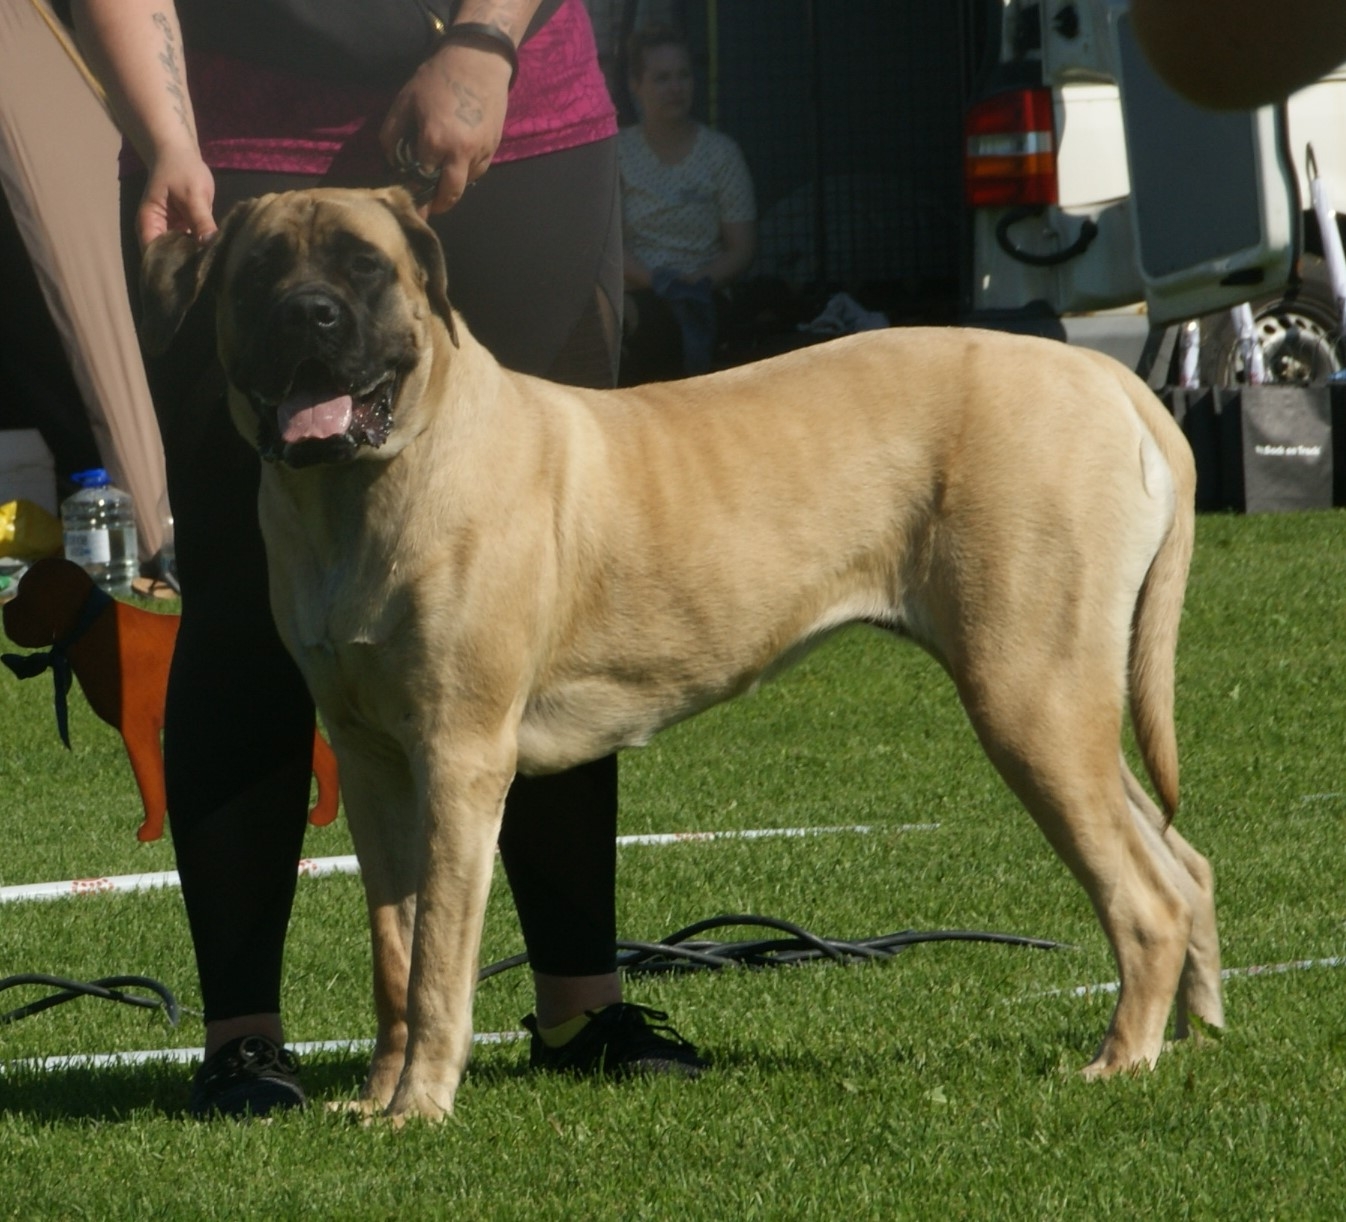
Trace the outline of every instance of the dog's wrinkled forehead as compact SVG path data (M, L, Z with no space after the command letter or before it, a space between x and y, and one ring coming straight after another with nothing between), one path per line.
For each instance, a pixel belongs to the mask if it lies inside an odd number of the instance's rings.
M318 191L260 199L240 220L239 230L232 237L223 269L225 292L246 310L253 295L282 292L292 285L315 281L369 291L402 278L404 289L425 291L423 269L394 211L367 198L333 197Z

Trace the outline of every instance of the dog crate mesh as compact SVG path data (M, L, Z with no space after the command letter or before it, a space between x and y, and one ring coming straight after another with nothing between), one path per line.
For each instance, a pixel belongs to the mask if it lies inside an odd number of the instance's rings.
M900 316L945 317L957 307L967 237L962 202L962 115L969 58L967 4L950 0L685 0L680 3L628 5L621 19L624 33L649 19L669 18L687 33L696 61L699 115L739 141L754 177L759 213L757 276L782 281L798 294L816 301L839 289ZM635 118L619 84L618 92L624 122Z

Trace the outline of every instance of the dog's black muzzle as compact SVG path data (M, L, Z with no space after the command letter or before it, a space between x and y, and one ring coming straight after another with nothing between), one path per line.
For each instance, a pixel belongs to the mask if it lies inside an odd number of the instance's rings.
M392 425L392 410L401 362L379 342L377 326L360 309L322 284L308 284L290 289L276 299L260 325L246 321L254 339L230 369L231 382L246 393L258 420L256 447L264 460L281 461L292 467L349 461L361 446L379 447L385 442ZM347 404L344 413L337 411L336 404Z

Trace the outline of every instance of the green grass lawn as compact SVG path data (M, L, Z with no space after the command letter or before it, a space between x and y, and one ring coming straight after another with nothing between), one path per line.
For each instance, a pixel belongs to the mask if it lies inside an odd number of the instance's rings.
M870 833L622 848L618 916L623 937L653 940L701 918L734 911L784 917L829 937L858 938L905 929L975 928L1047 937L1071 944L1064 952L956 943L919 945L880 965L800 967L632 979L628 996L664 1009L714 1062L702 1081L606 1085L530 1075L522 1042L481 1046L463 1083L456 1117L442 1125L361 1126L320 1107L262 1125L194 1124L183 1115L190 1066L160 1063L40 1072L11 1063L49 1055L200 1046L199 999L179 894L168 891L0 905L0 976L36 971L81 979L131 973L163 980L190 1012L175 1030L158 1013L84 999L0 1028L0 1217L661 1218L1346 1218L1346 968L1325 963L1346 954L1346 516L1333 513L1201 519L1178 667L1184 834L1215 863L1225 966L1318 964L1230 978L1224 1038L1166 1053L1155 1071L1089 1085L1076 1076L1103 1034L1114 998L1074 990L1116 977L1108 949L1084 896L980 754L946 679L929 658L866 631L845 634L765 691L677 728L623 760L623 832L869 825ZM138 845L139 802L118 738L73 695L71 753L57 739L47 678L20 683L0 673L0 885L172 869L169 842ZM357 879L302 879L287 960L286 1018L295 1041L371 1036L368 948ZM477 1029L513 1032L530 1005L525 971L488 979L478 992ZM304 1079L317 1102L351 1098L364 1072L358 1051L311 1055ZM483 956L490 962L522 948L504 882L492 894ZM351 852L343 822L308 833L312 857ZM0 1011L44 995L27 986L0 994Z

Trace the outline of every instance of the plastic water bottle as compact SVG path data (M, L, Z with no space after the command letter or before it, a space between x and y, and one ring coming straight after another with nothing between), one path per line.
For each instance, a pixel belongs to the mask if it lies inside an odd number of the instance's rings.
M139 573L138 540L131 495L112 485L106 469L98 468L73 474L71 478L81 489L65 499L60 507L66 558L82 566L101 587L111 593L130 593L132 581Z

